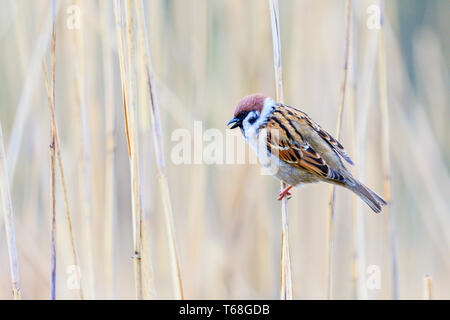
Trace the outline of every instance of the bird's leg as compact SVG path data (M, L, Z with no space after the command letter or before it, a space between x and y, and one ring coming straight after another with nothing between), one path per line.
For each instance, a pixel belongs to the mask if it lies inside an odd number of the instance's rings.
M290 185L283 190L281 190L277 199L277 200L281 200L286 196L291 196L291 193L288 191L294 186Z

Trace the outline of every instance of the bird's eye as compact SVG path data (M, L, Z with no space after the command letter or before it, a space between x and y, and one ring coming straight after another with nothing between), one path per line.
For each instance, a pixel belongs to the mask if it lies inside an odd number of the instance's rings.
M252 124L257 120L257 116L253 116L249 118L248 122L251 124Z

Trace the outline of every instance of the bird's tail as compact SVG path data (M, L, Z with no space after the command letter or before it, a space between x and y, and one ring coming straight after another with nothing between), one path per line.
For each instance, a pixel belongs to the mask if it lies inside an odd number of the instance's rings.
M351 190L361 198L375 213L377 213L381 212L382 208L382 206L387 204L387 202L373 191L361 183L355 180L353 181L355 185L349 186L348 186L350 190Z

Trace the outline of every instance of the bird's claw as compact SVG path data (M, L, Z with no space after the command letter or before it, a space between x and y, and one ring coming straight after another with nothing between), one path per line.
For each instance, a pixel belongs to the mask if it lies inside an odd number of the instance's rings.
M292 187L293 186L289 186L287 187L283 190L281 190L278 196L277 200L282 200L286 196L288 201L291 197L291 193L289 191Z

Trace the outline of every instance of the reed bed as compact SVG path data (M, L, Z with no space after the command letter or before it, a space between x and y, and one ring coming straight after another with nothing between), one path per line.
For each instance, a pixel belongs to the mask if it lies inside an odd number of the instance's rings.
M450 144L446 122L449 117L447 47L445 42L447 1L405 3L401 1L280 1L239 0L145 1L41 1L6 1L0 15L0 124L0 299L49 299L49 291L57 299L183 299L324 299L366 299L450 298L449 283L450 225L448 206ZM317 184L294 190L288 206L275 200L280 187L278 181L260 173L260 168L239 132L229 131L225 126L239 100L245 95L260 92L303 110L329 132L335 132L356 164L351 172L390 203L378 216L347 190ZM57 262L51 284L49 249L52 235L56 245L53 256ZM368 288L374 269L380 271L380 288ZM378 7L381 19L380 28L371 28ZM211 150L216 151L218 161L204 161ZM48 143L54 142L52 171ZM44 76L40 70L43 58L47 63ZM424 279L424 273L433 274L433 281ZM275 62L275 91L273 70L267 66ZM52 229L48 219L54 218L56 228ZM244 161L235 153L242 148ZM52 31L57 38L52 51Z

